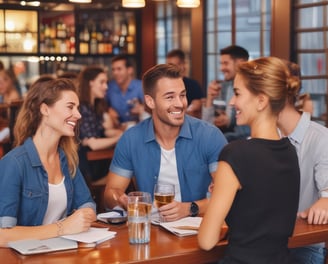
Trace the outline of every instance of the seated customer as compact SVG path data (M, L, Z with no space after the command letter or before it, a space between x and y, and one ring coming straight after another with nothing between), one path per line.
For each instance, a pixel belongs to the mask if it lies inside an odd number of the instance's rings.
M203 98L203 94L202 89L199 83L195 80L185 76L183 76L183 81L186 88L187 94L187 100L188 104L187 113L188 114L198 118L201 118L201 114L202 104L201 99ZM185 55L183 51L179 49L174 49L167 53L166 58L166 63L175 65L179 67L182 75L186 75L186 68Z
M80 123L80 134L81 146L79 151L80 161L80 168L84 176L89 180L94 181L103 178L108 172L108 168L109 164L108 160L90 161L86 160L86 152L90 150L95 150L106 149L115 145L123 132L119 129L115 129L107 110L107 105L104 99L107 91L107 74L103 68L94 64L83 69L78 76L78 84L80 96L80 109L82 117Z
M0 70L0 103L6 104L10 105L12 102L17 101L21 99L21 97L15 86L15 78L14 74L10 71L3 68L3 69ZM7 152L11 149L11 145L10 138L11 132L10 123L9 126L3 127L0 131L0 142L5 144L4 145L4 151ZM10 118L10 107L8 107L8 111L5 115L5 119L9 120Z
M130 59L125 55L116 55L111 61L111 68L112 80L109 81L108 85L108 89L106 95L106 100L110 108L110 114L113 120L116 127L123 126L124 129L130 123L136 123L144 119L149 116L145 110L143 105L144 101L143 92L142 87L141 80L134 78L134 70L133 65Z
M311 120L311 114L305 111L303 112L298 111L298 105L294 105L299 97L295 96L289 98L279 116L278 122L278 126L283 137L288 137L296 149L298 156L300 168L301 181L300 186L300 197L298 211L298 216L307 220L308 224L319 225L328 224L328 132L328 128ZM302 247L294 248L290 251L296 264L323 264L326 256L326 245L322 243ZM294 71L299 66L294 63L288 62L287 64L291 70L292 74L298 77L300 76L300 71Z
M236 76L234 80L234 95L229 103L236 109L237 125L249 125L251 129L251 138L231 142L223 149L219 157L218 169L214 177L214 185L208 208L203 218L198 235L198 242L202 249L209 250L215 246L219 239L222 225L226 221L229 228L228 245L224 258L218 263L273 264L291 264L288 248L288 239L293 232L298 204L299 194L300 175L296 151L287 138L281 139L276 125L279 114L283 108L288 97L297 94L299 87L299 80L290 74L284 62L276 57L266 57L242 63L238 67Z
M188 216L194 216L205 213L208 201L206 197L208 187L212 179L211 175L217 169L217 157L226 142L225 137L217 128L206 122L190 116L186 114L187 105L186 90L178 68L169 64L161 64L153 67L146 72L143 77L143 85L146 105L151 109L151 117L126 131L122 136L118 143L110 166L105 193L105 199L110 209L118 205L126 209L127 201L125 192L132 178L135 178L138 190L153 193L156 182L175 184L175 197L173 202L159 208L159 212L166 221L172 221Z
M0 182L1 201L0 206L0 247L5 247L9 241L29 239L45 239L64 235L77 233L88 230L92 222L96 220L95 204L91 197L89 190L78 167L77 143L75 142L77 121L82 117L78 111L79 101L75 87L71 81L62 79L46 82L41 85L32 85L27 94L18 116L14 130L16 147L4 156L0 161L0 169L1 173Z
M21 97L16 88L14 84L14 77L10 71L3 69L1 70L0 71L0 103L5 103L10 104L12 101L19 100Z

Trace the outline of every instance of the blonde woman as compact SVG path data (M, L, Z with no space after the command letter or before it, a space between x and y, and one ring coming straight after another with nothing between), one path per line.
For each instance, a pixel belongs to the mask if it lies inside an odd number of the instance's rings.
M237 74L234 81L234 95L230 101L230 105L235 108L237 125L249 125L251 129L251 139L237 140L228 144L219 155L219 165L214 177L214 186L207 210L205 214L198 233L198 241L201 248L209 251L219 240L222 225L226 222L229 228L228 245L225 256L219 263L280 264L291 263L288 248L288 238L293 232L298 205L300 180L300 175L297 155L294 147L287 138L280 138L277 127L278 116L290 96L295 96L299 89L299 79L292 76L283 61L272 56L242 63L238 67Z

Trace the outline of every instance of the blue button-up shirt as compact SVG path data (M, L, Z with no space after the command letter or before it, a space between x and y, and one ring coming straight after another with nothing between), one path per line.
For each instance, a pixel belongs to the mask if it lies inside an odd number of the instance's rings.
M130 114L130 111L133 106L133 99L138 99L142 104L144 101L144 96L142 88L142 84L141 80L133 79L130 83L126 92L122 94L122 91L119 87L117 83L113 80L108 83L108 88L106 96L106 99L110 107L111 107L118 113L120 122L135 121L135 117Z
M23 226L34 226L41 225L47 209L49 196L48 179L47 173L44 168L39 157L37 150L31 138L28 138L23 145L15 148L4 156L0 161L0 169L1 173L0 180L0 228L11 227L16 225ZM65 178L64 182L67 194L67 208L66 215L71 214L74 209L89 207L95 210L96 207L89 190L79 169L74 178L70 177L67 160L64 151L59 149L60 162L62 171Z
M182 202L199 200L205 198L210 183L212 179L210 173L214 172L217 168L217 162L219 154L227 141L219 129L204 121L188 116L186 116L175 145L178 175L181 191L181 198ZM111 171L121 176L130 178L135 175L137 185L139 190L153 193L154 185L158 179L160 168L161 149L156 140L154 130L152 118L148 118L142 122L126 131L120 139L116 147L113 159L110 166Z

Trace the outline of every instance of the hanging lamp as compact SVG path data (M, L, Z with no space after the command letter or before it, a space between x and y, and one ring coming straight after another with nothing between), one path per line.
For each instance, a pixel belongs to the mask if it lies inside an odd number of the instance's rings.
M122 0L122 6L126 8L140 8L145 7L145 0Z
M177 6L181 8L196 8L200 6L200 0L177 0Z
M92 3L92 0L69 0L69 2L76 3Z

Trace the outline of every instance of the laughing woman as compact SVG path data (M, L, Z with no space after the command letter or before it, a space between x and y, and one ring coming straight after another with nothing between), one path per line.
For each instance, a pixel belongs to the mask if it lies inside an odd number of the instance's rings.
M281 264L290 263L288 249L288 237L292 234L297 213L299 194L299 169L296 151L287 138L280 139L276 125L278 116L289 96L294 96L299 89L299 80L291 76L283 61L274 57L269 57L258 59L240 64L234 82L234 95L229 103L236 109L236 119L238 125L249 125L251 129L251 139L235 141L226 146L220 154L218 168L214 177L214 186L210 201L199 230L198 241L201 248L207 250L211 249L218 242L222 225L226 220L229 229L227 250L224 259L218 263Z
M77 121L81 118L78 108L79 100L73 83L66 79L58 79L32 85L28 92L18 116L14 130L16 147L0 160L0 169L1 173L0 182L0 247L6 247L10 241L28 239L44 239L86 231L96 219L95 204L91 197L89 190L78 168L78 162L77 145L75 141Z

